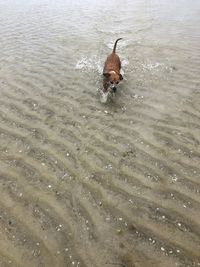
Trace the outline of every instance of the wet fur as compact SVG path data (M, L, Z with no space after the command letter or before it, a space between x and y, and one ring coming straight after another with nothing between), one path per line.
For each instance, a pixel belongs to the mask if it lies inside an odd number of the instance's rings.
M112 53L108 56L104 64L103 75L104 76L103 81L103 91L106 92L108 91L112 84L113 86L114 91L116 91L116 87L119 82L123 79L123 77L120 73L121 66L121 62L119 57L116 53L116 50L117 42L123 38L120 38L115 41L115 42Z

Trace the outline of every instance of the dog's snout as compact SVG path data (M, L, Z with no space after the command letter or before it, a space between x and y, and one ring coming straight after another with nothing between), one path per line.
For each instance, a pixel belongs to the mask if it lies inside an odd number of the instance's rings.
M117 89L116 87L113 87L113 92L115 93Z

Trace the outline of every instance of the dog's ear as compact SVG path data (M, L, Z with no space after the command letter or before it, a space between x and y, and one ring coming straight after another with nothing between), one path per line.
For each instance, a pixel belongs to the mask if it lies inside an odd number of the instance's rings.
M123 77L120 73L119 75L119 79L122 80L123 80Z
M110 74L111 73L105 72L107 73L103 73L104 77L109 78Z

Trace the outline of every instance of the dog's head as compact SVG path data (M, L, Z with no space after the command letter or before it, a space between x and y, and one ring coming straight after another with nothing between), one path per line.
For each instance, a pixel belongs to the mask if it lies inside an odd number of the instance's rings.
M110 71L108 72L103 73L104 77L106 78L106 82L107 82L109 88L113 90L115 93L117 86L122 79L123 81L123 76L121 74L114 71Z

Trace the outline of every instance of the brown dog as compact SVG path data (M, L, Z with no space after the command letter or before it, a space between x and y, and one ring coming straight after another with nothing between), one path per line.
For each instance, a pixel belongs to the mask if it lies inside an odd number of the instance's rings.
M117 39L114 45L112 53L108 56L105 62L103 72L104 79L103 80L103 92L106 93L110 91L112 92L116 92L116 87L121 80L123 80L123 76L120 74L121 64L119 56L116 54L116 50L117 42L123 38L118 38L120 39Z

